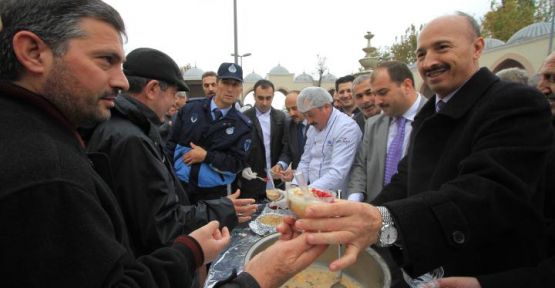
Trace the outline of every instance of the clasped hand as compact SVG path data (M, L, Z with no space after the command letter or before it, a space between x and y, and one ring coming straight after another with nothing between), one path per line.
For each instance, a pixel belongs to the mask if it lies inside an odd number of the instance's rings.
M195 145L192 141L190 144L191 150L184 154L182 158L185 164L190 165L199 163L203 162L206 157L207 153L205 149L200 146Z
M273 167L271 168L272 174L278 176L282 181L287 182L291 181L293 178L293 171L290 166L289 168L285 170L283 170L282 166L278 163Z

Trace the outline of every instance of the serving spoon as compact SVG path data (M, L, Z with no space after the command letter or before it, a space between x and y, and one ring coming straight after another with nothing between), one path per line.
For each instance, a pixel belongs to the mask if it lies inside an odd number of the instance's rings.
M346 288L346 286L345 285L341 283L342 279L342 275L343 273L341 268L337 273L336 278L336 282L333 284L332 284L330 288ZM342 255L341 250L341 244L338 244L338 259L340 259ZM338 189L337 194L337 198L340 199L341 199L341 191L342 190Z

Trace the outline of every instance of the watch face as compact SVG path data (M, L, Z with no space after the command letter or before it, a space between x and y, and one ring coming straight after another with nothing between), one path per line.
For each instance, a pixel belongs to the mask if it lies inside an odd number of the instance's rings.
M382 245L390 245L394 244L397 240L398 235L397 230L393 225L387 225L382 228L380 236L380 241Z

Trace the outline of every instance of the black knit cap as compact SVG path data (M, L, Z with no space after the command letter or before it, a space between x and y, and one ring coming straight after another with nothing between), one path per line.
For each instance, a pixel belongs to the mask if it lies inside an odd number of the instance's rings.
M129 53L126 57L126 60L123 65L123 70L126 76L135 76L164 81L171 85L176 85L179 91L191 91L183 79L181 72L177 64L166 54L158 50L150 48L137 48Z

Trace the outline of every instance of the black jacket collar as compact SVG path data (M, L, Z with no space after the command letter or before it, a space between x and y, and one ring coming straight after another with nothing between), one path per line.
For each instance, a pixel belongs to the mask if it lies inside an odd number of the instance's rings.
M499 78L489 71L487 68L483 67L476 72L453 96L445 107L437 114L442 114L454 119L462 118L471 108L478 99L495 83L499 81ZM422 109L422 115L427 115L435 113L436 95L434 95L426 104Z
M76 138L82 147L84 147L84 143L77 131L75 126L64 116L60 110L49 101L41 95L37 94L22 87L5 80L0 80L0 97L4 97L23 102L27 104L35 107L48 115L70 131Z
M161 121L155 113L155 112L139 101L132 96L125 94L121 94L116 98L115 105L115 110L122 115L127 118L135 124L148 131L151 123L156 125L160 125L163 123Z

